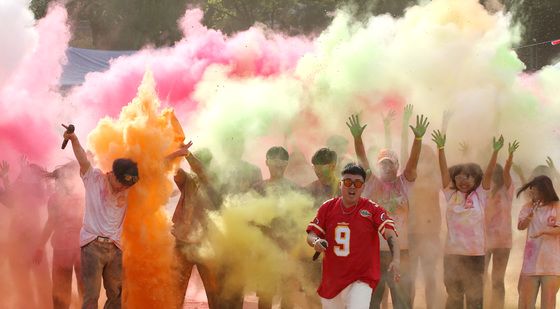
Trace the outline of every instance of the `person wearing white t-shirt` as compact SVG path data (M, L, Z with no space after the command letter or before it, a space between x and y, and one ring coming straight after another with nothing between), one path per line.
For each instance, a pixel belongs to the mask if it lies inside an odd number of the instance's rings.
M443 191L446 200L445 215L448 228L445 247L444 264L444 283L447 292L446 309L464 308L464 301L466 297L466 308L482 309L483 303L483 281L485 254L485 225L484 216L487 200L487 195L490 189L499 150L503 147L504 141L503 136L493 141L493 153L484 173L478 164L472 163L455 165L448 169L444 148L446 140L446 135L437 130L432 133L433 140L439 149L439 162Z
M139 174L136 162L126 158L121 158L114 160L111 172L104 173L99 169L92 166L75 133L65 133L63 138L71 141L73 150L80 167L80 174L84 183L85 191L85 211L83 223L80 233L82 279L84 286L84 298L82 308L97 308L101 282L102 280L107 296L107 301L104 308L121 308L122 274L122 247L121 238L125 213L127 206L127 192L139 179ZM177 157L186 155L192 143L189 143L165 158L169 160Z
M514 188L510 171L513 164L513 155L520 144L516 140L509 148L509 154L504 167L497 163L492 179L492 188L488 195L487 204L485 211L486 247L485 272L490 274L491 281L490 308L503 309L505 298L505 288L504 279L507 266L512 245L512 207ZM488 271L490 262L492 262L492 269L491 273Z
M361 165L368 171L363 195L383 207L395 222L400 239L400 256L402 275L398 283L394 280L387 269L391 260L390 248L386 242L380 242L381 256L381 266L382 272L380 281L372 295L370 308L375 309L380 308L386 284L389 287L394 308L401 309L411 308L411 280L409 268L408 237L408 226L409 194L417 175L416 171L422 145L422 139L429 125L428 119L422 115L416 117L416 126L409 126L414 133L415 139L411 149L409 158L402 173L398 175L399 161L395 151L387 149L381 149L377 156L378 176L371 172L370 164L367 158L362 138L363 131L367 125L361 126L358 115L352 115L347 123L354 140L355 150Z
M92 166L75 133L64 133L64 138L71 141L73 150L80 167L80 174L84 183L85 191L85 212L80 236L82 279L84 286L84 296L82 308L97 308L101 282L102 280L108 297L104 308L121 308L122 274L122 248L121 239L124 217L127 205L127 190L138 181L139 175L136 162L129 159L120 158L113 161L112 172L104 173L99 169Z

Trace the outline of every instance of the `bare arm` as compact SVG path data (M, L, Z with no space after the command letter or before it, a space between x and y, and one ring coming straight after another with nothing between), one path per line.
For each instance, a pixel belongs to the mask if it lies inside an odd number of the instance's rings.
M408 130L410 118L412 114L413 109L413 105L409 104L405 106L403 114L402 128L401 135L401 161L404 162L408 161L408 151L409 143L408 134Z
M363 142L362 137L363 130L367 127L367 125L361 126L358 115L352 115L347 123L346 123L349 128L354 139L354 143L355 151L359 161L360 165L367 171L371 171L370 165L368 160Z
M415 181L417 175L416 171L420 155L421 148L422 144L422 139L429 125L428 119L422 115L416 117L416 126L414 127L410 126L415 136L415 139L412 146L411 153L404 171L404 175L407 180L411 182Z
M451 182L451 178L449 173L444 149L446 140L446 135L441 133L438 129L432 133L432 139L436 144L438 148L438 152L440 172L442 181L442 187L447 188Z
M189 152L186 156L186 159L193 172L195 173L203 184L207 185L209 181L208 176L204 167L202 163L197 157L193 155Z
M87 155L85 151L82 147L75 133L68 133L64 132L64 138L70 140L72 144L72 148L75 156L78 162L80 167L80 171L81 175L83 175L90 169L91 165L87 157Z
M494 138L493 143L493 152L489 162L483 176L482 183L481 182L483 189L488 190L490 189L494 170L496 165L497 159L498 154L504 143L504 139L501 135L498 139Z
M55 223L52 217L51 213L51 209L49 209L49 214L45 225L42 231L33 256L32 255L32 260L34 264L40 264L44 258L45 246L48 240L51 236L54 230ZM49 205L50 208L54 206Z
M390 149L392 149L391 125L391 123L394 119L396 114L394 110L390 110L387 115L382 117L383 122L384 126L385 142L385 148Z
M390 251L392 255L392 260L389 266L388 271L393 272L394 279L397 283L400 279L400 245L396 233L392 230L386 228L384 235L387 241Z
M192 145L192 141L188 141L190 142L185 145L182 145L175 151L169 154L165 157L165 160L169 162L170 161L174 159L183 156L188 156L186 155L190 154L189 149Z
M514 152L518 149L519 145L520 144L516 141L512 142L514 143L509 143L508 148L508 152L509 154L504 167L503 174L504 184L507 189L511 188L512 183L511 170L513 163L513 156Z

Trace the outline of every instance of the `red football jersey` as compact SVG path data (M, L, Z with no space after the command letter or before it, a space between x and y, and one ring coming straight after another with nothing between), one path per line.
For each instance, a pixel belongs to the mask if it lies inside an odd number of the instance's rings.
M323 267L321 283L317 291L320 296L327 299L332 299L350 284L356 281L367 282L374 290L380 278L380 260L378 231L383 236L385 229L396 229L393 221L382 207L365 198L361 198L356 206L348 208L343 207L341 196L327 201L320 207L315 218L307 227L307 232L313 232L328 241L328 246L323 259Z

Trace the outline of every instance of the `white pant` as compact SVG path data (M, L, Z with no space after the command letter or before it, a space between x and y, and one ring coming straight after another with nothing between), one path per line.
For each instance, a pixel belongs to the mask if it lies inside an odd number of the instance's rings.
M367 284L361 281L356 281L349 285L336 296L334 298L330 299L321 298L322 308L325 309L369 309L371 296L372 292L372 288Z

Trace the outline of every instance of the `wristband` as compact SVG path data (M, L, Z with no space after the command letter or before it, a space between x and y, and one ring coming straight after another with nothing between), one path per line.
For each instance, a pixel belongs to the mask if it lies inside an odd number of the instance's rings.
M422 139L421 135L420 137L415 137L415 140L417 140L421 141Z
M440 150L443 150L444 148L444 146L438 146L439 151Z
M319 237L318 237L312 242L314 247L316 244L317 243L321 241L322 239Z

